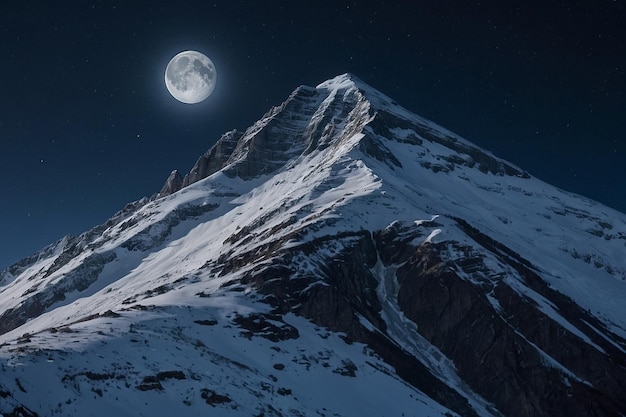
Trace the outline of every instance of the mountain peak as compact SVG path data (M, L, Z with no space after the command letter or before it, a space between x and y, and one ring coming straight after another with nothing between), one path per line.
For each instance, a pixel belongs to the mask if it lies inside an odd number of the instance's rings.
M362 86L370 87L352 73L345 73L327 80L317 85L316 89L344 89L354 87L358 88Z
M362 87L369 88L356 77L350 74L343 74L314 87L300 86L281 104L269 110L263 117L244 132L229 132L217 141L215 145L201 157L183 181L183 188L223 168L226 174L248 179L257 176L274 172L287 164L318 150L330 146L337 141L348 140L360 132L371 119L370 103L361 92ZM172 188L166 184L161 192Z
M371 86L352 73L344 73L323 82L317 85L316 89L321 91L330 92L344 91L353 93L357 92L362 98L368 101L373 108L378 109L385 109L407 118L418 118L421 120L425 120L403 108L392 99L375 88Z
M207 409L235 415L407 415L511 417L574 417L622 415L626 405L622 390L626 384L626 270L622 257L626 238L626 216L594 202L552 187L466 140L409 111L348 73L311 87L302 86L246 130L226 132L183 177L173 170L159 196L129 204L102 225L53 245L0 273L0 415L109 415L122 409L121 415L206 414Z
M427 155L420 162L423 166L436 172L441 171L447 172L460 165L474 167L484 173L529 177L527 173L428 120L422 118L405 109L389 97L364 82L353 74L345 73L320 83L316 87L300 86L281 104L269 110L263 117L244 132L233 131L226 134L204 155L199 158L196 164L183 180L181 186L185 187L222 169L228 175L250 178L265 174L269 174L314 152L333 147L346 152L357 146L366 154L386 163L390 167L401 166L399 159L380 138L393 137L400 141L420 145L430 143L434 145L423 145L427 149L432 146L445 147L447 151L433 158ZM169 178L159 195L163 196L178 189L169 183L177 178Z

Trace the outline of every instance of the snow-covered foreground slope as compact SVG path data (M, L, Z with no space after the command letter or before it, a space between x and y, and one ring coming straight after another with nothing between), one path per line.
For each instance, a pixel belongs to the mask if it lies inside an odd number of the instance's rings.
M106 223L78 237L68 237L0 273L0 413L29 415L131 415L215 412L219 415L570 415L614 415L625 412L626 362L626 215L584 198L556 189L440 127L409 112L351 75L343 75L312 88L303 86L246 131L226 134L183 179L175 171L158 197L131 203Z
M335 415L443 415L447 410L401 381L388 366L362 344L347 344L336 335L319 328L304 319L293 316L273 320L268 316L268 330L261 336L245 329L255 321L238 323L239 315L254 312L256 321L265 320L267 307L253 302L247 297L229 290L219 290L202 299L187 291L184 307L179 299L169 299L167 295L159 297L154 305L107 314L53 330L49 330L18 340L26 348L22 355L13 354L3 365L4 410L18 404L27 404L31 411L44 415L110 416L115 415L151 416L160 415ZM206 285L190 285L201 292Z

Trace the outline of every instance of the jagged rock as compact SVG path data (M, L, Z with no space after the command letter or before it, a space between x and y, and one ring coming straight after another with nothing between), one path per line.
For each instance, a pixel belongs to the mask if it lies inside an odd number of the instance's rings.
M179 174L178 170L173 170L161 190L158 194L158 197L163 197L174 193L180 190L183 186L183 180Z
M223 135L216 143L213 147L198 159L194 166L184 178L182 187L185 187L209 176L224 167L231 156L243 133L236 130L233 130Z
M253 314L248 316L237 315L234 319L233 322L246 331L241 334L248 338L255 336L262 337L275 342L282 340L295 339L299 337L298 329L284 322L281 316L264 314Z
M626 373L623 369L615 372L608 378L599 370L609 368L614 361L578 339L566 329L541 312L534 303L530 303L501 281L495 283L494 294L503 310L497 310L487 298L483 288L459 277L452 264L442 261L439 255L445 248L446 244L437 245L424 244L398 272L398 280L401 284L398 294L398 303L408 317L416 323L421 334L454 361L462 377L482 395L494 403L506 416L525 416L532 415L551 416L564 412L570 416L613 415L626 406L626 402L618 403L613 401L626 382ZM547 360L543 351L576 374L569 374L556 366L545 366ZM615 360L620 361L621 353L615 352ZM581 373L581 366L591 370ZM533 335L541 331L542 339ZM605 397L609 391L615 394Z

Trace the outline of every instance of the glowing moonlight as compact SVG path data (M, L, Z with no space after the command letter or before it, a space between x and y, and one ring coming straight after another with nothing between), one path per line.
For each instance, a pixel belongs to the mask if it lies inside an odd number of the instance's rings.
M183 103L192 104L198 103L204 100L213 92L216 83L217 73L214 64L208 57L201 53L196 51L183 51L172 58L168 64L165 71L165 83L168 90L172 96Z

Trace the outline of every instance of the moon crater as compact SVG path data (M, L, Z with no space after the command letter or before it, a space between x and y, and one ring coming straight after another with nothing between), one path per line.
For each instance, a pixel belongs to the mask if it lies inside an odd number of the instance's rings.
M165 83L168 90L173 97L182 102L188 104L193 104L198 103L206 99L214 90L217 77L217 73L213 62L205 55L199 52L188 50L180 53L173 57L169 62L165 71Z

